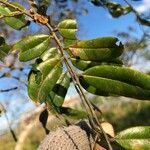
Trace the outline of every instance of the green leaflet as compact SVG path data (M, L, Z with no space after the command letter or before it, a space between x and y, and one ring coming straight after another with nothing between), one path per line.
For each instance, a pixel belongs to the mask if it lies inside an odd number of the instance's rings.
M116 80L123 82L140 87L147 90L150 90L150 76L135 70L125 67L114 66L104 65L99 65L101 66L96 66L91 68L87 70L82 74L86 75L90 75L90 76L106 78Z
M124 148L130 150L146 150L150 149L150 126L138 126L140 127L135 127L127 129L123 131L122 131L116 135L115 140L118 143Z
M49 93L53 88L60 76L62 72L62 68L61 64L60 59L56 58L54 58L43 62L36 66L36 70L34 67L33 69L29 75L28 84L28 94L31 99L36 102L40 102L41 103L45 101Z
M57 48L56 47L52 47L54 48L51 48L47 50L41 55L41 59L44 61L51 58L58 57L59 59L60 55L60 54Z
M76 20L68 19L67 19L63 21L58 24L58 30L64 39L64 44L66 47L75 43L77 39L76 36L77 28L77 24Z
M10 46L5 43L5 39L1 36L0 37L0 60L3 61L4 59L8 54L11 48L11 46Z
M13 48L19 50L20 50L19 56L19 60L22 61L28 61L38 57L41 56L44 51L46 51L49 45L50 41L50 36L48 35L41 34L37 35L29 36L16 43Z
M63 21L58 24L58 29L60 33L64 38L69 39L76 40L76 37L77 25L76 21L71 19L67 19Z
M90 61L80 60L82 59L71 58L71 60L74 66L81 70L83 70L83 71L94 66L107 64L111 65L115 65L122 66L123 64L123 62L119 59L115 59L111 61L106 62L102 62Z
M144 100L150 100L150 90L145 90L139 87L135 86L122 82L116 80L108 79L100 77L98 77L87 75L83 75L81 76L80 77L80 82L84 89L91 93L102 96L107 96L116 95L128 97Z
M19 16L11 17L5 17L5 19L4 19L6 24L13 28L17 30L20 30L21 28L26 26L28 22L25 18L25 15L17 15ZM0 6L0 15L8 15L14 12L16 11L14 9L2 6ZM24 10L24 7L22 6L18 3L14 2L15 3L11 3L14 5L23 10Z
M117 48L118 46L116 43L118 42L118 38L114 37L101 37L103 38L98 38L90 40L80 41L76 43L77 44L71 47L75 47L76 46L78 48L94 48L92 49L97 48L114 48L112 47Z
M64 44L66 47L70 47L69 46L74 44L74 42L75 44L77 40L67 39L64 38L63 42L64 40Z
M53 69L42 82L42 83L39 90L38 97L39 101L42 101L46 99L44 98L46 98L48 94L52 89L56 83L58 79L61 74L62 70L61 64L59 62Z
M66 74L68 73L63 73L58 80L52 91L51 91L49 95L50 99L55 106L58 107L62 106L63 103L66 95L67 93L67 91L70 85L70 79L68 75Z
M73 45L69 47L69 50L72 55L72 57L80 58L80 59L88 61L109 61L118 57L122 54L123 50L123 45L121 44L117 45L118 39L113 37L102 37L104 38L99 38L91 40L80 41Z
M31 70L28 76L28 94L32 101L36 102L35 103L39 102L38 97L38 93L41 80L41 76L42 76L41 72L37 70L35 71L36 70Z

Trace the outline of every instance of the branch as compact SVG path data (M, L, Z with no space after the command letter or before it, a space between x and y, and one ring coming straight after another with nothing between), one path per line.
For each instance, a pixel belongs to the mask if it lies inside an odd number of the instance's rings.
M137 21L141 24L146 26L150 26L150 21L146 20L147 19L141 18L141 16L139 14L128 1L129 0L124 0L131 8L133 13L136 15L137 19Z
M13 88L2 90L0 90L0 92L7 92L18 89L18 87L13 87Z

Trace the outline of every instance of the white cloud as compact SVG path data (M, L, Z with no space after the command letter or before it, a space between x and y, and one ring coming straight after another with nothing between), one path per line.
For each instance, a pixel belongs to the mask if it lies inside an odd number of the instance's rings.
M149 11L150 11L150 0L143 0L141 4L142 5L137 6L136 9L139 13L143 13Z

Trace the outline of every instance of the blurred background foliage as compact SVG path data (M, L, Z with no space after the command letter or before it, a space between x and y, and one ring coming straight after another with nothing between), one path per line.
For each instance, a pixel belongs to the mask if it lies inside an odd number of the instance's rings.
M0 92L0 102L2 106L0 104L0 115L1 127L3 127L0 131L0 150L4 150L9 148L9 150L14 149L15 143L8 129L5 115L6 113L10 122L11 126L15 132L17 138L23 130L23 124L28 124L37 119L39 115L39 113L32 118L28 118L26 114L30 114L36 107L35 104L31 103L27 95L27 76L30 70L32 62L24 63L19 62L16 53L11 53L5 60L4 62L0 62L0 90L7 89L13 87L17 87L17 89L9 92ZM116 132L120 131L128 127L139 125L150 125L150 102L143 102L135 100L127 99L123 97L113 97L107 98L90 95L89 99L97 105L103 113L105 120L110 122L114 127ZM79 38L86 38L85 30L82 31L84 28L80 22L80 16L88 16L89 11L94 11L94 9L103 9L110 18L112 22L122 15L114 15L113 8L115 12L122 5L124 6L128 5L124 1L120 0L116 0L115 2L120 2L121 5L117 5L109 6L109 10L106 6L106 0L85 0L81 1L77 0L36 0L37 3L40 9L39 10L44 12L47 8L47 14L51 17L53 24L57 24L61 20L68 18L76 18L79 24ZM149 62L150 58L150 45L149 41L150 37L150 30L148 26L143 25L138 22L136 16L128 16L135 18L135 23L140 27L137 29L134 25L130 24L126 29L121 31L117 29L117 28L110 33L110 35L114 35L118 37L123 42L125 46L125 50L122 56L125 65L128 66L134 67L150 75L150 66ZM14 43L23 37L31 34L40 33L47 33L47 29L33 22L31 22L29 26L19 31L14 30L5 25L1 19L0 21L0 35L2 35L6 38L8 43ZM37 120L37 126L30 133L25 141L23 150L32 150L36 149L38 145L41 140L45 135L44 131L40 123ZM18 2L24 6L29 10L29 5L28 1L24 0L10 0L13 1ZM48 128L54 128L54 124L62 125L63 123L56 119L54 123L48 122ZM150 20L150 12L140 14L143 19ZM71 95L75 95L74 90L71 89ZM100 30L104 30L98 27L93 31ZM26 121L21 120L22 116L24 116ZM140 2L130 2L135 5ZM80 105L75 107L81 108ZM96 14L99 15L106 15L104 14ZM139 33L138 29L142 31ZM91 19L88 23L92 22ZM104 20L98 20L101 22ZM30 120L28 123L28 119ZM1 107L4 106L5 108Z

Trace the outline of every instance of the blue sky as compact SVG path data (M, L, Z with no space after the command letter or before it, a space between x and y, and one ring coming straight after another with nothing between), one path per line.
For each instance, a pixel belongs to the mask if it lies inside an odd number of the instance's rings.
M131 13L131 14L126 15L116 19L112 18L106 10L100 7L96 7L90 3L87 3L88 13L87 15L77 16L77 18L79 29L78 34L77 34L80 39L90 39L103 36L108 36L115 35L114 31L127 31L127 27L132 26L133 26L137 29L136 34L139 37L142 33L141 28L138 23L135 22L135 15ZM33 103L29 102L30 103L26 103L24 102L29 101L27 94L27 93L22 92L23 96L19 95L16 95L12 96L11 93L5 94L7 93L1 93L0 96L0 101L2 102L11 101L11 105L8 107L13 111L14 111L13 106L14 108L18 107L18 112L14 112L18 116L23 113L26 109L27 108L31 108L33 105ZM133 2L132 4L141 12L147 11L148 13L150 10L150 6L148 2L150 0L144 0L140 2ZM26 90L27 92L27 89L23 87L20 86L19 83L15 82L11 80L11 81L7 79L8 80L2 81L0 81L0 89L4 89L8 87L10 87L10 83L12 87L16 85L23 89L21 91ZM3 117L1 117L0 120L1 124L0 125L0 130L2 127L6 127L6 123ZM32 24L30 30L34 30L34 32L36 32L36 28L35 24ZM69 93L69 96L74 94L75 90L71 89ZM23 109L19 111L19 107L23 104ZM122 2L122 1L119 0L117 1ZM11 115L8 116L11 118Z
M101 36L105 36L114 35L113 32L113 31L117 30L118 31L127 31L127 27L129 26L133 26L137 29L138 33L137 33L138 35L141 34L140 28L138 24L138 23L135 22L135 15L132 13L131 13L127 15L122 16L118 18L112 18L110 14L109 14L107 10L101 7L96 7L90 3L87 3L88 13L88 15L82 16L77 17L79 24L79 38L84 39L91 38L95 38Z

